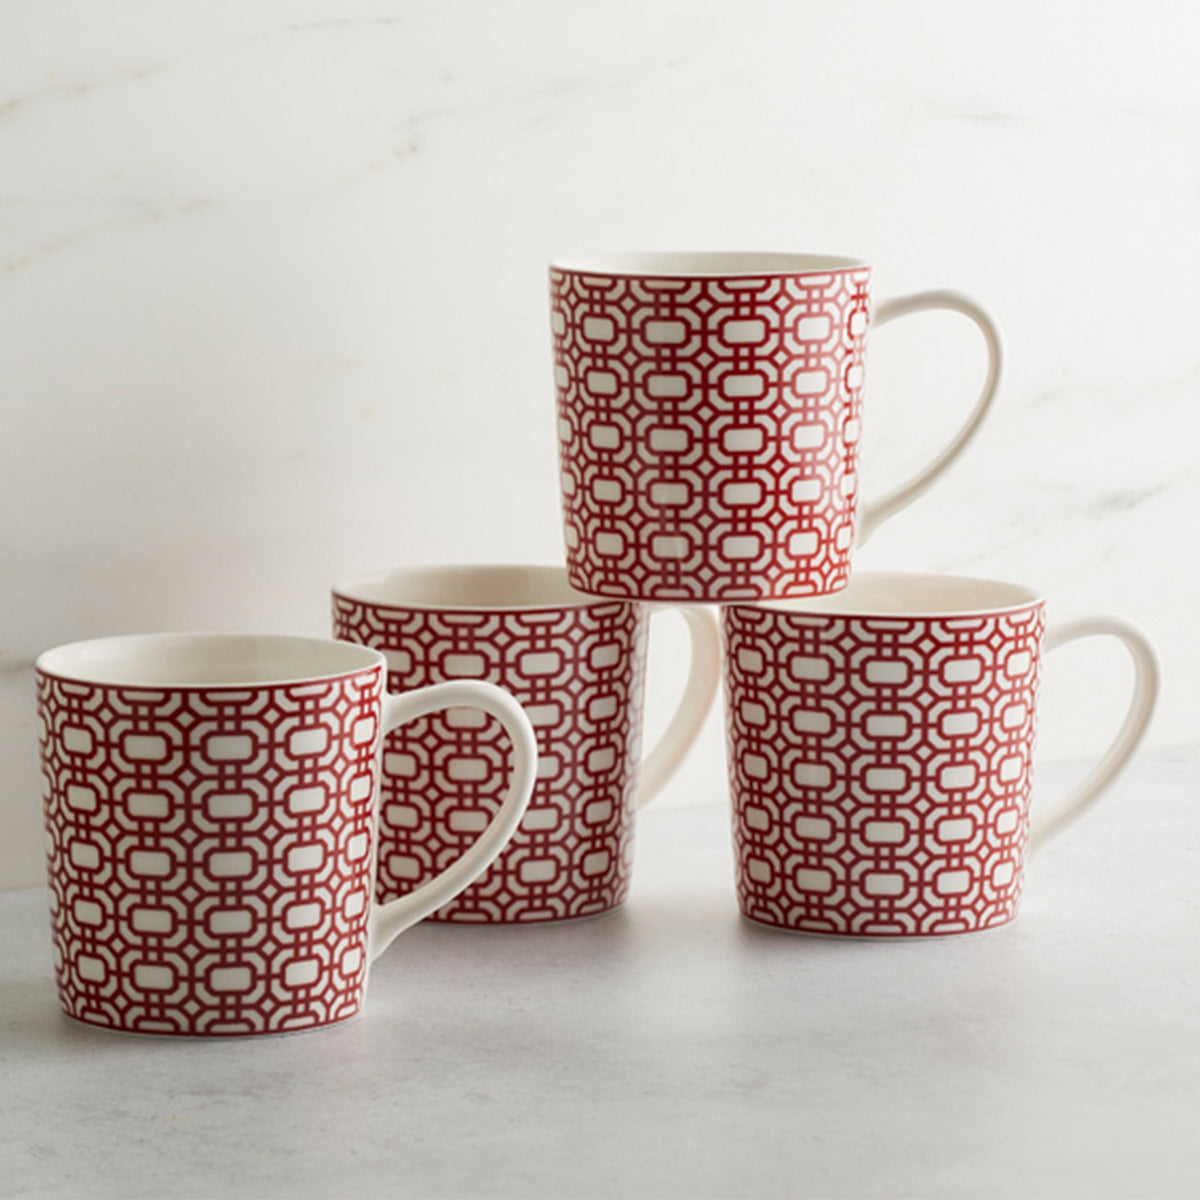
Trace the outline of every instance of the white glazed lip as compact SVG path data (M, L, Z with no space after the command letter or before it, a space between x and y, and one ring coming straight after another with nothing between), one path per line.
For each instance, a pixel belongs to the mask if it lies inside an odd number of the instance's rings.
M859 257L806 253L739 251L699 251L695 252L641 252L568 255L553 259L550 269L574 274L625 277L671 278L735 277L775 275L796 275L866 268L868 264Z
M350 643L323 639L270 634L166 633L116 636L70 643L46 651L37 658L36 668L40 673L70 682L113 687L160 689L213 688L240 689L325 681L350 677L386 663L379 651Z
M605 597L582 592L570 585L564 567L529 564L468 564L401 568L374 573L334 585L333 596L383 609L410 611L530 611L596 607L631 602L615 597Z
M730 608L750 608L797 616L917 619L933 619L990 615L1031 607L1044 601L1040 594L1025 586L999 581L952 575L876 572L852 572L848 586L835 593L812 597L729 604Z

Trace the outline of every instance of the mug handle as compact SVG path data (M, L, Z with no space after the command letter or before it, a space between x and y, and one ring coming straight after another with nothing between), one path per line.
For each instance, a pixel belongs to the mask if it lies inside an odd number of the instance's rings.
M401 725L437 710L454 707L477 707L499 720L512 740L512 777L507 795L492 820L466 852L441 873L404 896L382 904L373 902L368 925L368 961L374 960L400 934L455 897L479 877L507 845L526 811L536 779L537 747L533 729L525 712L508 692L492 684L479 681L452 681L384 697L383 726L384 735Z
M983 333L988 355L988 368L982 391L966 422L950 442L931 463L909 480L878 499L862 504L857 522L857 545L862 546L881 524L917 499L955 461L977 434L992 404L1000 383L1003 361L1003 344L1001 332L995 320L979 302L960 292L949 290L935 290L890 299L879 304L873 313L872 323L876 328L901 317L928 310L948 310L967 316Z
M651 606L650 618L663 611L674 611L683 617L687 624L690 641L690 665L682 697L667 727L653 748L644 756L639 772L637 808L643 807L662 789L677 769L699 734L717 691L720 675L720 639L716 621L708 610L695 606Z
M1113 636L1123 643L1132 657L1135 672L1131 699L1122 724L1106 752L1051 814L1032 817L1030 829L1030 852L1039 849L1045 841L1081 815L1110 785L1135 751L1145 732L1156 702L1162 668L1157 651L1145 630L1132 621L1116 615L1097 615L1050 627L1046 632L1045 649L1047 653L1072 641L1096 635Z

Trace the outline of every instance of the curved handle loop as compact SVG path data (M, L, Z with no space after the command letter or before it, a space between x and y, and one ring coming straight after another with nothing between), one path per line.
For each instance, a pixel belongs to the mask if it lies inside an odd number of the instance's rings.
M644 756L639 772L637 807L642 808L660 791L677 769L699 734L716 695L720 676L720 640L716 620L708 610L694 606L654 606L650 616L662 611L675 611L686 620L690 641L690 666L682 697L667 727L654 747Z
M498 812L470 848L448 868L410 893L381 905L373 902L369 921L368 960L378 957L397 936L459 894L482 874L508 843L526 811L536 779L537 748L533 729L523 709L508 692L490 683L475 681L451 681L384 698L384 733L412 720L449 707L476 707L499 720L512 740L512 772L509 790Z
M930 464L911 479L876 500L863 503L857 521L857 545L862 546L880 525L922 495L967 447L979 430L992 404L1000 384L1003 362L1003 341L999 326L982 304L963 293L950 290L934 290L891 299L880 303L872 315L872 323L877 327L904 316L922 311L943 309L960 313L974 322L984 336L988 354L987 374L981 393L966 422L951 441Z
M1030 851L1038 850L1045 841L1081 815L1111 784L1133 754L1142 739L1155 706L1161 674L1158 652L1145 630L1133 621L1114 615L1099 615L1048 628L1045 640L1046 653L1080 638L1100 635L1113 636L1125 645L1133 661L1135 674L1131 699L1121 726L1106 752L1053 812L1044 817L1034 816L1031 822Z

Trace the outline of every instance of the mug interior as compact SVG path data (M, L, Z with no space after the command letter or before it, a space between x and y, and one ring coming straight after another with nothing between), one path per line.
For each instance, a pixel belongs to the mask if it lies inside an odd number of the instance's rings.
M653 277L658 278L682 277L686 278L784 274L789 275L866 267L865 261L854 257L807 253L702 251L694 252L606 253L563 257L551 262L552 269L588 275Z
M789 613L816 615L832 614L862 616L929 616L980 614L1023 608L1040 601L1040 595L1029 588L1004 582L948 575L861 572L852 574L848 586L834 594L790 600L766 601L754 606Z
M393 570L334 585L334 595L350 600L390 608L441 610L446 609L475 610L557 608L617 602L578 591L570 585L564 568L534 565L460 565L419 567Z
M377 651L361 646L324 639L266 635L182 634L148 634L106 638L63 645L42 654L37 661L37 670L67 680L112 686L241 686L321 680L351 674L379 664L384 660Z

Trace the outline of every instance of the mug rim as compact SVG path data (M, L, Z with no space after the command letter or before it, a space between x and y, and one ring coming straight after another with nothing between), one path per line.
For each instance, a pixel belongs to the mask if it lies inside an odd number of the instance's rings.
M43 651L35 661L35 670L41 675L81 685L160 691L169 690L249 690L301 684L318 684L350 678L374 668L386 668L386 659L379 650L344 640L272 633L168 632L111 635L65 643ZM207 679L162 678L128 667L113 670L114 654L117 665L132 663L139 654L143 663L155 653L158 666L170 665L169 655L207 642L212 651L223 645L229 650L248 649L254 644L261 650L343 659L346 663L321 669L285 669L265 675ZM86 669L89 651L93 653L91 670ZM187 673L182 666L177 666L180 676Z
M578 275L623 278L687 279L792 276L869 268L869 263L857 256L808 252L708 250L704 251L646 251L583 253L557 256L550 261L550 270Z
M934 620L996 615L1033 607L1045 602L1045 596L1029 586L989 578L945 573L881 572L852 572L847 586L837 592L814 596L728 603L725 608L767 611L783 616L820 619L853 619ZM908 603L890 605L856 598L861 591L889 587L912 596ZM934 591L963 593L963 598L937 603L921 602L923 596ZM993 599L964 604L965 593L987 593Z
M570 584L565 566L525 563L459 563L455 564L426 564L404 567L387 568L341 581L331 587L332 597L388 611L423 612L503 612L508 613L573 610L640 602L619 597L607 597L581 591ZM443 576L448 577L457 573L464 580L484 577L493 581L501 579L514 581L549 580L561 594L543 600L507 602L490 599L477 602L447 601L424 598L405 599L397 593L388 593L384 589L403 584L431 583Z

